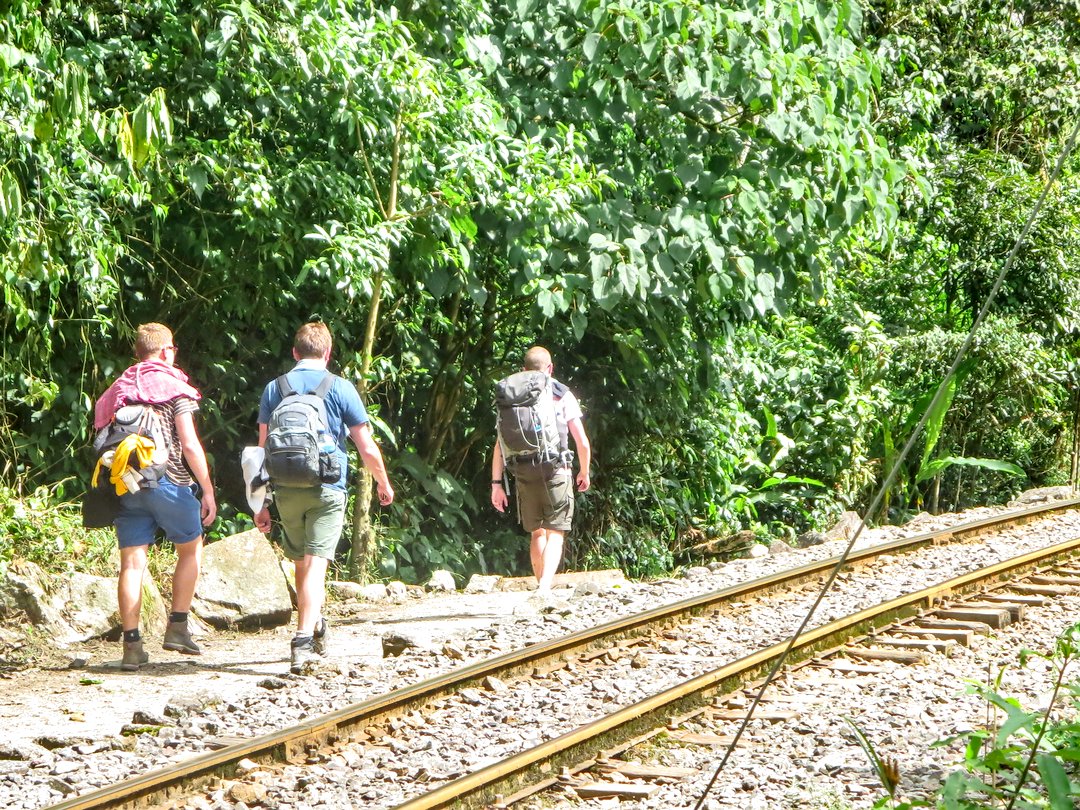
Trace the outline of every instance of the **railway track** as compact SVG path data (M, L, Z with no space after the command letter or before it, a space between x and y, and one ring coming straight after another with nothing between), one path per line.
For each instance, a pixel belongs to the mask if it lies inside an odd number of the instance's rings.
M707 594L493 658L293 726L248 740L53 805L53 810L184 805L180 798L206 789L259 763L318 761L317 751L378 743L385 731L406 719L444 711L463 691L515 679L553 678L579 670L583 678L603 679L602 663L622 658L645 639L663 639L690 622L767 595L810 587L830 571L836 560L828 559L738 586ZM777 642L734 661L728 661L596 720L436 786L431 792L406 798L401 807L481 806L552 781L552 773L566 767L572 772L594 765L598 757L657 727L666 725L670 716L692 712L766 671L787 642ZM814 628L798 639L793 651L796 658L804 660L844 646L852 636L864 635L959 595L1071 556L1080 546L1080 538L907 594ZM854 571L884 559L939 545L960 542L1076 508L1080 500L1054 503L896 541L853 553L847 564Z

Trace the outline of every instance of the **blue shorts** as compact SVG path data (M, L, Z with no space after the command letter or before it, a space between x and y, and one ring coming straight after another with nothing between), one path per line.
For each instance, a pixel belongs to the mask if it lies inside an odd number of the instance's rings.
M119 547L124 548L153 544L158 529L163 529L168 540L175 544L181 544L193 541L203 534L201 519L201 505L191 486L180 486L162 477L157 488L141 490L121 496L119 515L114 519Z

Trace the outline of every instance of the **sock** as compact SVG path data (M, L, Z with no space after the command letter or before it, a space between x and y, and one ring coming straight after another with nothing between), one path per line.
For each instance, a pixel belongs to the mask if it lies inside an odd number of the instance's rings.
M320 618L319 622L315 628L313 635L316 637L322 637L326 631L326 627L325 618L321 617Z
M311 634L303 634L297 633L292 640L292 646L302 646L311 642L313 637Z
M186 623L188 618L188 611L180 612L174 611L169 614L169 623Z
M128 643L141 641L141 636L139 628L136 628L132 630L123 630L123 641Z

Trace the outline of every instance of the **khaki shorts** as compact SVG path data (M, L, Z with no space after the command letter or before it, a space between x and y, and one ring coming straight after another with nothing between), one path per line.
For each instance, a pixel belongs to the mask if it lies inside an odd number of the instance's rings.
M558 471L548 478L519 475L515 476L519 516L523 529L530 533L541 528L567 533L571 528L574 511L574 478L569 468Z
M274 492L274 498L284 531L283 548L286 557L291 560L299 560L309 555L330 559L334 558L343 528L346 503L346 492L333 486L295 488L278 487Z

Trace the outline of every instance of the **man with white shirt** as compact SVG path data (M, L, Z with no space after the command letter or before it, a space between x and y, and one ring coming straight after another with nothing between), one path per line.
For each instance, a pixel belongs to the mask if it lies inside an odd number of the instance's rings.
M515 458L511 471L515 477L519 516L523 527L530 535L530 558L539 593L549 591L561 560L565 535L571 528L574 509L574 479L571 462L565 459L553 463L531 464ZM579 463L576 485L578 491L585 492L590 486L591 446L582 422L582 411L574 394L565 386L552 378L550 382L556 417L564 440L567 432L573 437ZM504 512L509 504L504 475L506 466L500 441L495 441L491 466L491 503L499 512ZM554 368L551 356L547 349L536 345L526 352L523 367L524 371L539 371L551 378Z
M340 473L331 482L324 478L319 486L274 486L274 498L282 525L284 553L296 564L297 632L291 643L291 672L298 673L305 662L326 653L327 627L322 611L325 598L325 577L329 562L334 557L342 531L347 502L346 485L348 473L345 439L350 438L356 447L364 464L375 480L380 503L387 506L394 500L394 491L388 479L382 454L372 435L368 416L354 385L327 370L333 340L325 323L313 322L304 324L296 333L292 353L297 365L285 375L268 383L261 397L258 419L259 447L266 446L272 414L285 397L284 389L303 395L323 390L327 432L333 444L330 456ZM271 530L271 517L265 506L254 518L256 526L266 534Z

